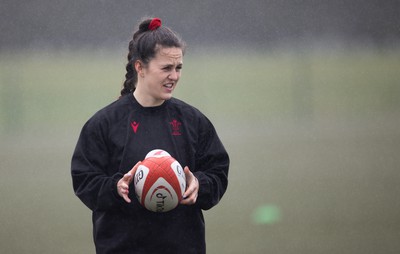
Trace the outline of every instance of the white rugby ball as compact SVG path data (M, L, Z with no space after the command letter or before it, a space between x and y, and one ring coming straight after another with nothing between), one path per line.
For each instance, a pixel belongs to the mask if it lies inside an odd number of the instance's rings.
M179 162L175 159L166 151L160 149L156 149L149 152L139 166L135 174L134 181L135 190L137 198L142 206L151 211L156 212L166 212L176 208L181 200L186 189L186 178L182 167Z

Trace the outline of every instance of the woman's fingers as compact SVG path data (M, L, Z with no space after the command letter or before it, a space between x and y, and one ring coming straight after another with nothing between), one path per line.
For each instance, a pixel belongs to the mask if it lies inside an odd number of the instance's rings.
M186 183L187 187L182 199L181 204L188 205L195 204L197 200L199 187L199 184L197 179L187 166L184 168L184 172L186 177Z
M132 202L131 201L131 200L128 195L129 195L129 186L133 179L135 173L138 167L139 167L140 161L133 167L133 168L120 179L117 183L117 190L119 195L128 203Z

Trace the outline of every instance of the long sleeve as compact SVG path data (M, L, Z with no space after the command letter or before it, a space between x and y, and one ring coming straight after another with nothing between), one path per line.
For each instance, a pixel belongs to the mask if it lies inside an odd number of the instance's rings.
M73 187L76 195L80 198L83 203L92 210L104 210L111 209L122 202L122 200L118 195L116 188L117 181L122 177L122 173L107 173L107 169L109 166L109 159L107 147L104 136L104 131L96 120L90 119L84 126L81 133L72 158L71 167L71 171L73 183Z
M74 191L84 204L93 211L93 235L98 253L129 253L142 250L147 253L205 253L205 231L202 210L209 209L217 204L226 191L228 179L229 158L211 123L200 111L189 105L174 98L157 107L143 108L131 95L123 97L96 113L84 126L73 154L71 171ZM165 213L154 213L145 209L134 196L134 188L129 192L132 202L128 204L118 194L116 189L118 180L152 149L164 149L172 155L184 166L188 166L200 182L198 199L195 205L179 205L172 211ZM158 231L156 245L153 238L142 237ZM164 232L168 227L168 233Z
M207 210L218 204L218 203L226 191L228 184L229 157L214 128L211 123L206 118L206 124L202 124L199 141L199 149L197 153L196 168L194 175L198 178L200 186L199 187L199 191L198 204L202 209Z

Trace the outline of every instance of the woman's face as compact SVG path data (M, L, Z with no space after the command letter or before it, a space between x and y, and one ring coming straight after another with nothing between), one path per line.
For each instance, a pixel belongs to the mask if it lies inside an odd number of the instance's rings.
M183 56L182 49L175 47L165 48L167 47L160 47L157 52L154 58L145 66L137 62L135 66L138 73L138 82L134 93L135 97L141 105L147 107L160 105L166 100L170 99L175 88L180 78L183 61Z

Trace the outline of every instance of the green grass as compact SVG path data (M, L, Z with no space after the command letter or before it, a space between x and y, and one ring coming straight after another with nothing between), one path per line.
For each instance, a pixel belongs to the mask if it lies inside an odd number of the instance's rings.
M183 76L175 95L207 112L233 119L244 116L254 119L280 117L293 117L293 115L309 115L317 118L324 115L343 116L367 115L371 112L380 111L397 111L400 107L400 71L400 51L377 52L364 50L356 52L346 51L325 52L321 51L311 51L300 54L294 51L247 53L226 54L210 52L206 54L188 54L184 60ZM36 52L16 56L6 55L0 60L1 102L1 128L15 122L20 125L28 121L30 125L55 124L79 123L101 107L116 99L124 79L125 55L109 52L98 54L83 52L50 53Z
M183 76L175 95L199 108L213 121L232 159L228 191L219 205L205 213L208 253L297 253L399 253L400 216L399 211L400 176L398 172L400 145L400 50L376 51L363 49L358 51L350 50L311 51L219 52L188 53L184 60ZM20 55L3 54L0 58L0 173L0 197L2 201L0 236L0 253L94 253L91 235L91 213L73 194L69 170L70 159L81 127L94 112L118 98L124 75L125 55L114 52L26 52ZM274 223L257 223L254 217L261 208L274 208Z

